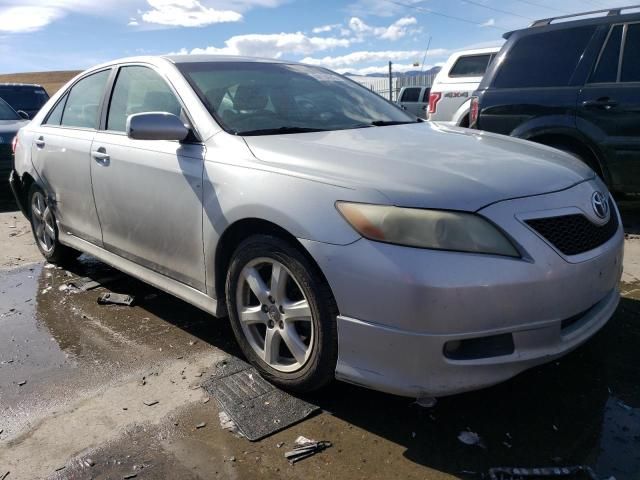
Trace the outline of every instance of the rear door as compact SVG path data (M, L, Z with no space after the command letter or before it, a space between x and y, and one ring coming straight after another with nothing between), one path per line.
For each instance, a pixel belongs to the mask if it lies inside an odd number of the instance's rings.
M419 107L420 103L422 88L420 87L406 87L403 91L400 101L401 106L409 113L418 116Z
M184 112L180 100L165 79L155 69L142 65L127 65L120 68L112 91L104 129L95 136L92 148L93 157L91 164L95 200L103 231L104 246L109 251L202 291L205 287L204 257L202 235L202 189L205 146L196 142L138 140L130 139L126 134L126 122L129 115L147 112L168 112L179 116Z
M617 189L637 192L640 187L640 63L637 56L640 51L640 23L612 25L612 27L589 82L582 91L578 104L578 127L590 137L595 139L605 153L612 186Z
M100 110L111 68L87 76L80 80L61 98L42 124L37 128L32 147L32 160L39 175L43 181L46 192L54 202L56 213L60 228L65 232L89 241L97 245L102 245L102 236L93 198L90 170L91 165L90 148L97 129Z

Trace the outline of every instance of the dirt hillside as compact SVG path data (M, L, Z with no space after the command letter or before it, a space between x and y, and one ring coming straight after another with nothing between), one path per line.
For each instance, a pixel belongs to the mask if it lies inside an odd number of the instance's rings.
M51 96L60 88L80 72L78 71L55 71L51 72L38 72L26 73L4 74L0 74L0 83L30 83L42 85Z

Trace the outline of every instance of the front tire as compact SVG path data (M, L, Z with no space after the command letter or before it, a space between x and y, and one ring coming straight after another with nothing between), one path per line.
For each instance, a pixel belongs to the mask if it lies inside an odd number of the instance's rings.
M55 215L49 204L47 197L43 190L34 184L29 191L29 216L35 241L37 246L41 253L48 262L59 265L67 264L76 259L82 253L59 243L58 236L58 229Z
M231 261L226 280L226 298L232 327L237 340L245 356L267 380L285 389L301 393L316 390L324 386L334 378L337 355L336 305L326 281L311 262L291 243L270 235L255 235L242 242L235 251Z

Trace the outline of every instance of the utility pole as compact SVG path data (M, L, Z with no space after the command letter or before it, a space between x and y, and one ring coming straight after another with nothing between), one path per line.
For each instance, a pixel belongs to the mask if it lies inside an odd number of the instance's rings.
M393 62L389 61L389 101L392 102L393 102L393 89L392 70L392 63Z

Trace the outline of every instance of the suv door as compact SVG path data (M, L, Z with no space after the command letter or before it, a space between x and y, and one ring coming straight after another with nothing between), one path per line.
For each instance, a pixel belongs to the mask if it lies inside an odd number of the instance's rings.
M418 116L419 112L418 112L420 103L422 88L420 87L406 87L403 91L399 102L404 110L411 114Z
M92 173L95 201L102 227L104 245L107 250L202 291L205 287L204 257L202 238L202 188L205 148L202 144L172 141L133 140L126 135L126 122L129 115L146 112L167 112L181 116L183 107L172 89L159 73L149 67L140 65L121 66L113 87L103 130L96 134L92 148Z
M578 128L598 142L599 146L606 156L611 185L616 190L637 192L640 187L640 63L637 56L640 49L640 23L612 25L589 82L582 91L578 103Z
M35 168L44 183L44 187L54 206L60 229L98 245L102 245L102 235L93 199L90 170L91 166L90 148L98 125L100 109L111 69L107 69L87 76L75 83L67 93L63 95L41 125L36 128L35 140L32 146L32 159Z

